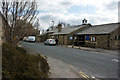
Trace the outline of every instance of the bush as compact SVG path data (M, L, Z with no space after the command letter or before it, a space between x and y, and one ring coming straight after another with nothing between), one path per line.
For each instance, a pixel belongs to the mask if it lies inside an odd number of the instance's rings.
M25 49L17 47L12 46L4 43L2 49L2 77L5 78L14 78L18 79L23 78L46 78L48 77L49 67L48 63L47 63L46 59L45 59L40 55L35 55L27 54Z

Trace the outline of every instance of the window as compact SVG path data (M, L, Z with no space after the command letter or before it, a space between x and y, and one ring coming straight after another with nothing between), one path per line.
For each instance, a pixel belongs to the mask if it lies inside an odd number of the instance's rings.
M70 40L74 40L73 39L72 35L71 37L69 37Z
M89 35L87 35L85 39L88 40L90 40Z
M95 37L91 37L90 40L92 41L96 41L96 38Z
M117 36L115 36L114 39L117 40Z
M96 41L96 37L92 37L88 35L86 35L85 38L85 40L90 41L94 41L95 42Z
M120 36L117 35L115 36L114 37L115 40L120 40Z
M120 40L120 36L118 36L118 40Z

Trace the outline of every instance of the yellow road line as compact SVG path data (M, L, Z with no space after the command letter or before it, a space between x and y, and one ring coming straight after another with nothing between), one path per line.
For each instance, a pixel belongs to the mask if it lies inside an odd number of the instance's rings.
M74 68L72 67L74 66L70 66L70 68L74 70L74 71L78 73L84 78L87 80L91 80L91 77L90 77L81 71L80 72L78 71Z
M87 78L85 79L90 80L90 77L86 75L86 74L81 71L79 73L83 76L81 77Z

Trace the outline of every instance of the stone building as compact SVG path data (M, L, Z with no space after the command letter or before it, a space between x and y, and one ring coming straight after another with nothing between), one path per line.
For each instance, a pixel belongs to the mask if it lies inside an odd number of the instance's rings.
M0 12L0 46L2 43L2 38L3 34L2 29L2 17Z
M42 34L37 36L40 42L43 42L47 39L52 38L51 35L52 34L58 31L58 28L55 27L55 28L49 31L47 31L43 33Z
M4 36L5 32L4 27L6 23L6 21L4 17L0 11L0 44L3 44L1 43L6 41L6 40Z
M113 49L117 49L119 48L120 34L118 34L120 28L118 27L120 27L120 23L109 23L111 24L107 24L92 26L79 32L74 35L75 38L76 36L76 40L74 42L75 45L85 46L94 47L102 48Z
M82 30L91 26L91 24L88 24L86 19L85 19L83 20L82 21L82 25L71 26L67 26L63 27L62 24L59 24L52 29L47 31L42 34L37 37L39 37L39 41L42 42L43 42L47 39L51 38L52 39L58 39L60 45L69 45L74 43L74 36L73 35L78 32Z
M88 24L86 19L82 20L82 25L71 26L67 26L63 28L61 24L58 24L58 26L51 30L46 32L43 34L39 36L40 41L44 42L47 39L58 39L60 45L71 45L82 46L95 47L99 48L114 49L118 49L119 47L120 36L119 32L120 28L120 23L111 23L107 24L97 25L92 26L91 24Z
M85 24L83 25L71 26L63 28L62 29L62 25L58 25L58 31L53 33L53 35L52 33L50 38L58 39L60 45L69 45L73 44L74 40L74 34L80 31L85 29L86 28L90 27L92 25L90 24Z

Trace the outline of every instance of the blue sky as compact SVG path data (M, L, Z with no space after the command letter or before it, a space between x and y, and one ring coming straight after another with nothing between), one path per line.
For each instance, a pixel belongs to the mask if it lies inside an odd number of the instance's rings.
M72 14L70 13L77 14L84 13L95 14L95 9L97 9L93 6L79 6L81 5L78 6L77 5L70 7L68 10L67 9L68 13Z
M42 1L38 1L38 5L40 4L39 8L37 8L41 11L40 12L38 16L40 20L41 27L45 29L46 29L50 26L52 25L52 21L56 22L55 23L56 26L60 20L61 21L72 24L72 25L76 25L81 24L82 20L82 19L86 18L88 21L88 23L91 23L93 25L105 24L109 23L113 23L118 22L118 4L119 0L70 0L72 1L67 0L63 0L59 1L55 0L54 1L40 0Z
M61 1L55 0L36 0L38 5L38 9L39 13L38 18L40 20L39 24L40 22L40 28L46 29L53 24L52 21L54 21L55 25L57 25L59 21L66 22L64 23L69 23L73 25L80 25L82 21L82 19L86 18L88 21L88 23L91 23L93 25L105 24L109 23L113 23L118 22L118 4L119 0L59 0Z

